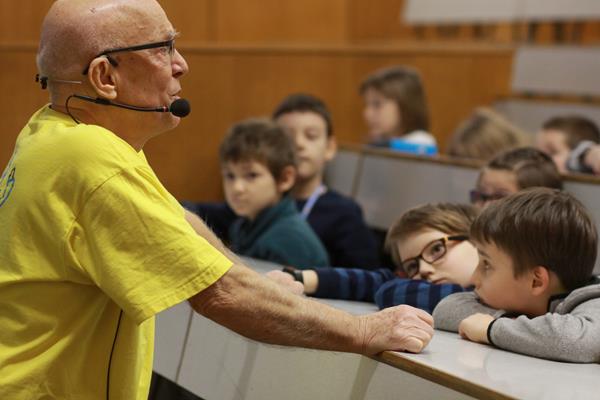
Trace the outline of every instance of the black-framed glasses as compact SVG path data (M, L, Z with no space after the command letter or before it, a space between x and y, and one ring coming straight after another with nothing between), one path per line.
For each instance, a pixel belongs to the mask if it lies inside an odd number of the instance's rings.
M106 50L96 55L93 59L95 59L99 57L106 56L108 60L115 68L118 64L116 60L109 55L112 54L122 52L128 52L145 50L149 49L165 47L168 51L168 54L172 57L174 53L175 49L175 38L173 38L168 40L164 41L150 43L127 47L119 48L115 48ZM83 75L87 75L89 68L89 63L83 71Z
M410 279L418 274L420 267L420 259L421 259L430 264L434 263L443 257L447 252L447 242L452 241L463 241L468 240L468 236L464 235L456 235L452 236L446 236L429 242L418 256L407 259L401 262L401 266Z
M480 202L485 203L485 202L498 200L505 197L509 195L508 193L501 193L503 192L488 194L484 193L480 191L473 189L475 190L471 190L469 194L471 203L476 203Z

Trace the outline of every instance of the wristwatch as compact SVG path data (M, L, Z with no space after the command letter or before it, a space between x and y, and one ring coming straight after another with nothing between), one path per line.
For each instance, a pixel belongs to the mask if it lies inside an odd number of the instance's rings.
M304 282L302 271L290 266L286 266L282 268L282 271L289 274L293 276L295 281L297 281L301 283L305 283Z

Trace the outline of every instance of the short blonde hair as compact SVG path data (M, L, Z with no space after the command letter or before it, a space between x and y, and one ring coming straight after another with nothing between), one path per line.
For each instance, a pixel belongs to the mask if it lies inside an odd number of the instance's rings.
M528 134L512 124L505 118L496 112L488 108L482 107L476 109L470 117L460 125L451 137L447 150L447 154L454 157L477 159L486 161L492 158L499 152L527 145L530 142Z

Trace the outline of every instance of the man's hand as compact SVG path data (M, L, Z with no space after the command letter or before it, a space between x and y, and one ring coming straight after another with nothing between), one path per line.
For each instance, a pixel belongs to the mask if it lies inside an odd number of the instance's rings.
M589 149L585 155L584 159L584 163L587 167L591 169L595 175L600 175L600 145L594 145Z
M281 286L291 292L295 294L300 295L304 294L304 286L301 282L295 281L293 276L285 272L278 270L274 270L266 273L265 276L272 280L276 282Z
M478 313L470 316L461 321L459 325L459 334L464 338L475 342L489 344L487 333L488 328L494 319L494 317L486 314Z
M386 350L407 351L415 353L419 353L427 346L433 335L433 318L429 314L422 310L406 305L399 305L399 306L388 308L376 313L359 317L363 331L363 354L368 355L373 355Z

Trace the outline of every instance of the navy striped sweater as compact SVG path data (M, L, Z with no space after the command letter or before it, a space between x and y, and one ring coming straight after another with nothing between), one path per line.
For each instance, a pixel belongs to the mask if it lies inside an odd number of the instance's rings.
M317 290L313 295L314 297L374 302L381 309L397 305L404 304L419 308L431 313L440 300L453 293L472 290L468 288L464 288L456 284L436 284L423 280L399 278L389 269L366 270L360 269L334 268L320 268L315 270L318 276L319 282Z

